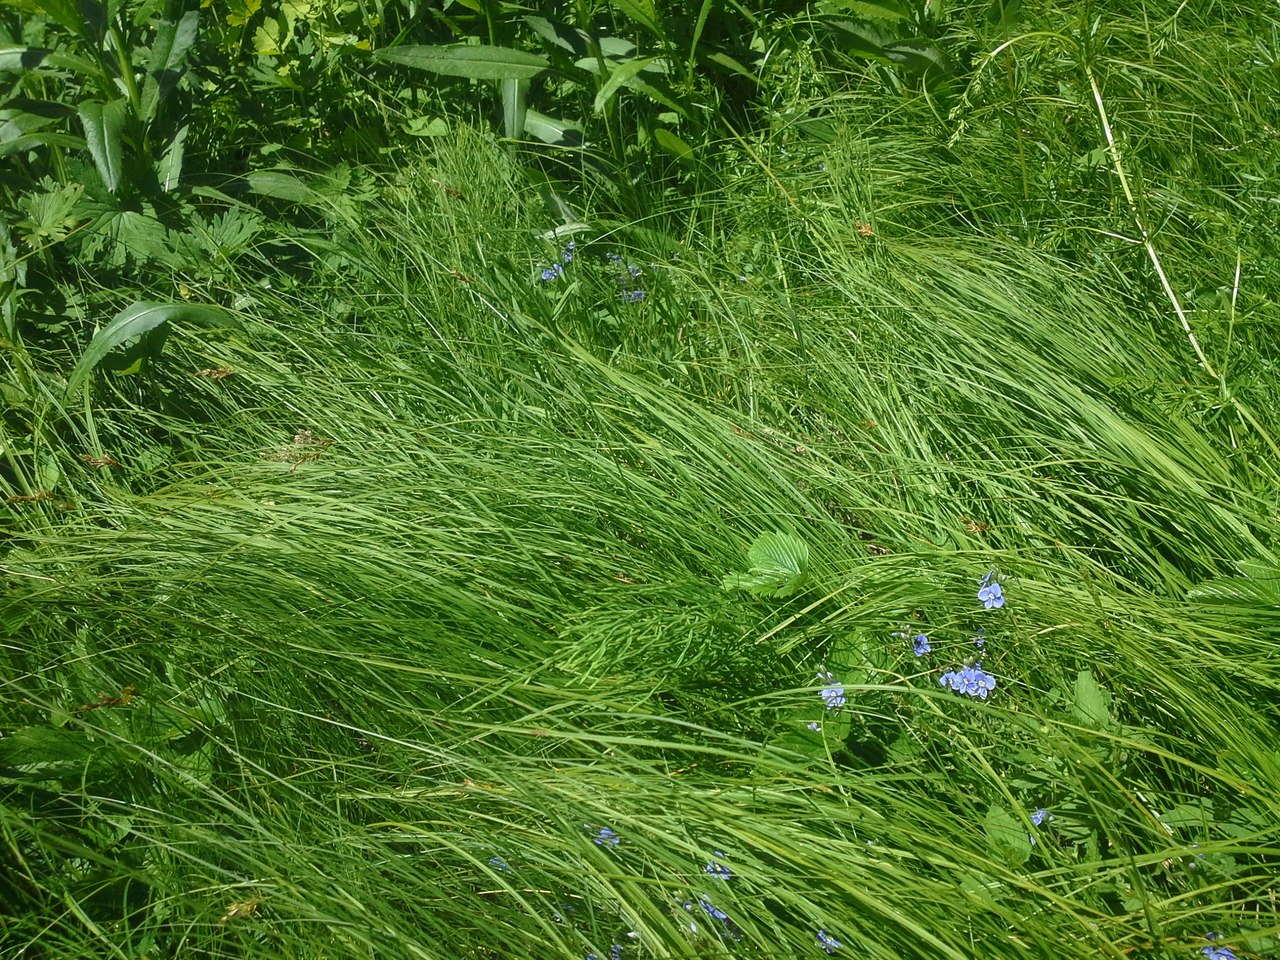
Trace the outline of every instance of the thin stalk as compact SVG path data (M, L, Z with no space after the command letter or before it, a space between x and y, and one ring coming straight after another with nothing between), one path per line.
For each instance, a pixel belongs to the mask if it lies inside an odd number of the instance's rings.
M1089 64L1085 62L1084 69L1090 85L1112 162L1135 223L1140 233L1142 241L1162 286L1203 369L1216 379L1221 380L1204 353L1163 267L1148 227L1134 196L1118 150L1103 98L1095 76Z

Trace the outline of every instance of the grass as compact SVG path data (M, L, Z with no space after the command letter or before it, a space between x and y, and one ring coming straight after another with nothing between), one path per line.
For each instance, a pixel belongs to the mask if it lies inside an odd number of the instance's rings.
M1106 166L1085 170L1078 198L1043 204L1032 228L1014 221L1026 186L1006 178L1064 105L1023 94L1023 134L980 114L945 168L922 103L860 127L878 101L859 88L815 105L846 126L829 149L764 139L716 197L664 215L693 225L656 243L651 223L582 233L560 279L537 279L563 247L520 168L478 132L408 163L360 207L330 210L336 239L286 238L313 258L305 284L269 274L267 246L198 295L237 308L246 330L230 337L179 329L144 378L100 378L93 406L64 417L50 446L65 479L58 501L14 504L5 569L0 834L4 954L33 957L581 957L585 956L820 956L819 929L863 957L1198 957L1213 931L1241 957L1274 956L1278 825L1275 410L1272 384L1275 265L1258 245L1266 202L1196 190L1204 171L1188 167L1164 193L1145 178L1141 202L1175 204L1249 256L1247 288L1190 314L1222 384L1205 375L1151 271ZM1130 120L1156 145L1123 160L1131 173L1196 140L1164 118L1228 105L1210 79L1182 76ZM796 535L811 549L804 588L781 598L721 589L761 535ZM1165 265L1183 289L1206 290L1229 280L1237 256L1147 207ZM1160 56L1159 67L1236 78L1232 31L1202 25ZM937 677L977 658L998 683L987 701L950 692ZM820 671L842 682L845 707L824 714ZM1007 603L983 610L977 584L994 569ZM1031 60L1026 81L1046 84L1060 67ZM78 456L104 451L124 466L94 469ZM906 634L928 633L933 652L917 659ZM1252 145L1260 172L1274 143Z

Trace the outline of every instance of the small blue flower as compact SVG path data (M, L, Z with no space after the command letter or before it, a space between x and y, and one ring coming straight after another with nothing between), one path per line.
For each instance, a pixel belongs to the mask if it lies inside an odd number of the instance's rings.
M926 635L922 633L917 633L913 639L913 646L915 657L921 657L931 652L931 647L928 639Z
M610 828L606 826L599 829L593 840L596 845L603 846L607 844L616 846L621 843L621 838ZM590 825L586 823L587 828L591 829Z
M980 650L985 650L986 642L986 636L985 629L980 628L974 638L974 645Z
M714 859L703 867L704 872L725 880L732 876L732 871L726 866L719 862L719 859ZM715 858L724 858L725 854L721 851L715 851Z
M995 608L999 608L1003 607L1005 600L1001 585L995 582L993 582L980 587L977 595L979 600L983 602L985 608L989 610Z
M622 944L612 944L610 950L610 960L620 960L622 954L623 946Z
M630 303L638 303L645 299L645 291L641 289L631 291L622 291L621 296L624 301Z
M819 946L829 955L833 954L844 945L832 937L822 929L818 929L816 936Z
M846 699L843 684L835 680L834 675L828 671L818 671L818 681L825 684L820 693L828 711L837 711L845 705Z
M1201 948L1202 955L1210 960L1239 960L1229 947L1220 947L1211 945ZM1206 939L1210 941L1215 941L1219 936L1215 933L1210 932L1206 934Z
M964 693L971 697L986 699L991 691L995 689L996 683L996 678L982 670L979 662L956 670L949 671L940 677L940 685L949 686L953 691Z
M575 241L570 241L562 251L561 259L565 265L572 261L575 247Z
M541 277L542 281L547 282L553 281L563 274L563 266L559 263L553 263L550 267L546 268L541 271Z
M512 867L503 859L499 855L489 858L488 863L500 872L509 874L513 873Z
M821 732L821 724L816 721L810 721L807 725L808 729L813 732Z
M1038 808L1032 815L1030 819L1033 825L1037 827L1041 826L1047 819L1051 819L1050 813L1047 808Z
M726 913L713 905L706 897L699 896L698 901L706 913L715 919L727 923L729 919Z

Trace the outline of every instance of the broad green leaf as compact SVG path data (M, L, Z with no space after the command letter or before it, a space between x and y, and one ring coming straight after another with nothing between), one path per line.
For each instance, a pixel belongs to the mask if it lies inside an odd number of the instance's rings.
M578 58L586 58L590 51L590 37L584 32L565 23L541 17L529 15L524 17L525 21L536 34L552 45Z
M96 333L68 378L65 394L68 399L73 398L95 369L114 354L118 354L116 364L128 363L135 354L140 356L159 339L163 338L171 321L187 321L210 327L225 326L240 327L239 321L221 308L203 304L164 304L148 302L136 302L122 311L108 324Z
M14 46L0 47L0 72L21 72L36 69L52 51L42 48Z
M808 573L809 549L806 543L793 535L781 532L765 533L757 538L748 551L749 573L733 574L722 579L722 590L742 590L762 596L786 596L795 592L803 585Z
M0 142L0 158L16 153L20 153L42 145L54 145L71 149L83 149L86 141L79 137L54 131L43 131L18 137L14 139Z
M290 172L279 170L261 170L250 172L245 178L251 191L257 194L298 203L316 203L320 198L319 193L297 176Z
M123 133L128 107L127 99L120 98L106 104L92 100L81 103L78 110L88 148L100 175L109 192L114 193L118 190L123 173Z
M1015 867L1024 864L1030 857L1032 847L1030 834L1025 826L1007 810L997 805L990 806L984 819L984 831L986 836L988 851L993 859Z
M593 106L593 112L597 114L603 113L608 104L622 87L627 86L643 69L665 58L655 56L635 59L621 65L612 70L607 81L598 91Z
M583 141L583 129L580 124L547 116L535 110L527 110L525 118L525 131L530 135L546 143L556 145L581 145Z
M381 60L443 75L479 79L529 79L549 68L551 64L544 57L519 50L497 47L459 44L447 46L407 46L375 51L374 56Z
M1075 684L1073 710L1076 716L1083 725L1101 730L1110 726L1111 718L1110 710L1111 698L1109 692L1099 685L1089 669L1079 671Z
M657 127L652 132L654 140L661 149L682 161L689 162L694 159L694 152L692 147L683 140L665 128Z
M866 19L892 23L911 19L909 13L903 9L901 4L890 2L868 2L868 0L826 0L820 6L819 13L842 12Z
M48 726L29 726L19 728L0 739L0 768L10 768L28 775L30 780L53 779L66 774L78 772L92 757L95 747L80 731Z
M195 42L199 17L199 11L187 11L179 21L164 21L159 24L153 44L141 95L141 118L146 121L154 119L162 102L167 98L178 81L184 69L187 56Z

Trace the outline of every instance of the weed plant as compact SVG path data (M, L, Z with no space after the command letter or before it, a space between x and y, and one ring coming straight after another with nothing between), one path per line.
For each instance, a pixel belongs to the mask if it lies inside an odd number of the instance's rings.
M1174 19L1160 47L1129 20L1106 27L1163 92L1105 101L1140 146L1118 156L1140 192L1130 207L1111 156L1086 176L1058 152L1062 103L1017 88L972 109L946 146L925 100L885 117L862 86L805 105L839 131L825 146L777 126L722 174L729 191L654 211L654 222L561 231L512 157L479 131L433 146L357 199L323 208L329 235L270 227L308 262L273 279L265 255L225 264L200 292L238 313L244 331L222 335L175 326L162 357L135 376L99 375L91 403L45 402L45 447L62 477L55 498L9 498L0 656L0 942L7 957L493 958L854 956L872 958L1275 957L1280 826L1276 417L1273 385L1276 276L1262 187L1211 188L1196 121L1218 103L1216 134L1240 148L1239 183L1260 181L1276 157L1273 104L1250 99L1275 76L1252 75L1234 115L1217 85L1265 35ZM1189 312L1202 364L1153 270L1137 217L1178 293L1226 289ZM1045 89L1060 63L1019 63ZM1072 124L1096 121L1084 81ZM1054 196L1053 164L1082 177Z

